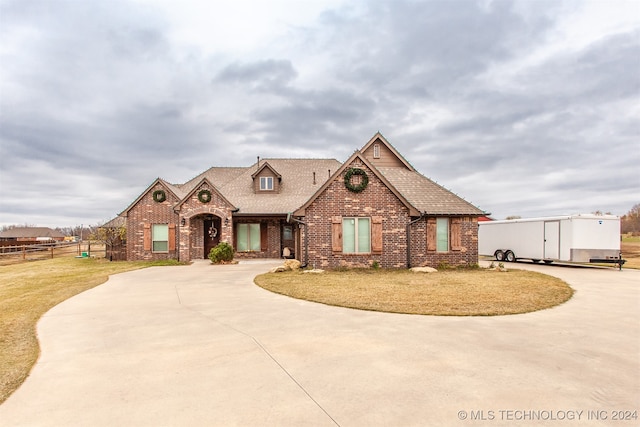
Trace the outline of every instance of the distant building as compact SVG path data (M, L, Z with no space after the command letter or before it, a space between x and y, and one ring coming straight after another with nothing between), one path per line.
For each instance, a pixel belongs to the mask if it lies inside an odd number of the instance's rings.
M0 241L30 242L57 241L63 241L65 237L63 233L46 227L18 227L0 232Z

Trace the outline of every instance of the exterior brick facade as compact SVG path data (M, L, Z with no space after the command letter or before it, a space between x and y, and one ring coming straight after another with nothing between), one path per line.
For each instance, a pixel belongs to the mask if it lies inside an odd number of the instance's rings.
M382 268L402 268L406 266L406 227L409 222L408 210L394 194L361 162L356 161L349 166L364 170L369 178L367 187L361 193L354 193L346 188L344 182L344 172L335 178L328 188L306 209L305 221L309 235L309 265L319 268L354 267L370 267L375 261ZM332 217L382 217L383 249L381 254L347 254L334 252L331 245L332 235Z
M363 163L357 160L348 167L363 169L369 178L367 187L361 193L355 193L347 189L344 183L345 172L334 178L333 182L306 208L305 220L309 239L308 264L313 268L369 267L375 263L383 268L405 268L409 266L445 266L472 265L478 262L477 243L477 219L473 217L459 217L461 228L461 244L459 248L441 252L434 250L427 250L427 222L431 217L410 218L409 210L395 194ZM382 234L383 248L380 254L373 252L362 254L343 253L332 250L332 217L382 217ZM410 248L407 244L409 238Z
M174 211L172 206L180 201L160 183L156 183L137 201L136 208L131 210L127 217L127 259L132 260L147 260L178 259L178 254L177 250L159 253L153 252L144 248L145 235L145 226L153 224L171 224L176 225L180 219ZM156 202L153 198L154 191L164 191L166 195L166 200L162 202ZM177 246L177 240L173 242Z
M185 184L175 185L158 179L123 212L127 229L127 260L177 259L183 261L206 258L209 250L221 241L243 249L235 254L236 258L281 258L285 245L304 265L320 268L359 267L405 268L409 266L452 266L476 264L478 255L477 234L477 218L485 213L421 175L378 133L363 147L342 164L330 159L270 159L249 168L212 168ZM161 238L154 240L154 229L161 235L168 231L168 243ZM267 185L260 186L260 178L268 178ZM318 179L328 171L327 181ZM243 240L238 244L239 234Z

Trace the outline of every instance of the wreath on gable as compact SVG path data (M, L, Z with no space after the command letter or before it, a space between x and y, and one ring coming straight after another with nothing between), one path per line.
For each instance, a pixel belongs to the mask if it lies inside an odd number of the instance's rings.
M206 189L202 189L198 194L198 200L203 203L209 203L211 200L212 196L210 191Z
M156 202L160 203L165 201L166 199L166 194L164 190L157 190L153 192L153 200Z
M368 176L364 170L359 168L351 168L347 170L344 178L345 186L347 189L353 192L358 193L362 191L367 187L368 183ZM351 178L355 175L361 176L360 183L357 185L353 185L351 182Z

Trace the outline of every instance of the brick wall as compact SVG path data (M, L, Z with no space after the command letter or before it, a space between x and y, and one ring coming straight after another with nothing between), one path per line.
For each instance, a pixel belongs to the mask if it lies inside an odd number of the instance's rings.
M180 217L185 219L185 226L180 227L180 236L179 240L180 248L180 259L184 261L189 260L205 258L204 249L204 216L215 216L220 218L220 228L218 232L220 242L227 242L233 245L232 208L218 193L207 184L203 183L181 206L180 213ZM211 192L211 200L207 203L202 203L198 198L198 193L205 188ZM228 219L227 223L224 219Z
M309 240L309 266L318 268L355 267L370 267L374 261L384 268L401 268L406 266L407 247L406 242L406 226L410 220L408 208L361 162L357 159L349 166L364 169L369 179L367 187L359 193L350 192L344 185L344 174L338 177L327 188L306 210L304 220L308 225L307 229ZM351 217L382 217L383 249L381 254L346 254L332 251L332 216ZM306 232L303 226L302 233Z
M127 256L128 260L148 260L175 259L179 256L177 250L166 253L154 253L151 251L144 250L144 228L145 224L176 224L176 229L179 220L178 215L174 212L172 207L179 201L171 192L166 190L161 184L156 184L140 199L136 205L129 210L127 217ZM157 190L164 190L166 195L166 200L162 202L157 202L153 200L153 193ZM175 246L177 249L177 236L177 232Z
M478 263L477 222L477 218L473 217L463 217L460 222L461 230L461 246L460 250L450 250L446 252L427 251L427 240L426 225L429 217L426 217L411 226L412 235L411 248L411 266L428 266L436 268L443 265L454 267L461 265L473 265Z
M262 228L262 223L266 227L267 245L267 249L264 251L258 251L236 252L235 257L239 259L272 258L281 258L281 228L282 220L278 218L245 217L244 217L235 218L234 224L245 223L260 223ZM263 247L265 243L261 241Z
M359 193L350 192L344 185L344 174L338 177L326 189L306 210L304 219L308 227L301 229L304 243L304 233L308 232L308 265L314 268L369 267L376 261L381 268L407 268L407 226L413 218L409 217L409 209L357 158L351 166L365 170L369 179L367 188ZM461 219L461 245L460 250L441 252L427 250L427 218L423 218L411 225L411 265L437 267L444 263L451 266L476 264L478 260L477 247L477 219L469 217ZM333 216L346 217L382 217L383 253L347 254L332 251L332 220Z

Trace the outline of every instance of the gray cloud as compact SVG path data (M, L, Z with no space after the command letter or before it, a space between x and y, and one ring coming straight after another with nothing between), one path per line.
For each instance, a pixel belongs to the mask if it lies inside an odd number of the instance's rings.
M277 89L286 85L298 76L290 61L286 60L277 60L269 59L246 64L233 63L226 66L218 75L215 80L221 83L232 83L248 85L252 88L261 88L268 91Z
M637 202L640 123L638 116L640 37L640 15L634 27L601 34L579 47L569 48L553 42L567 14L577 13L584 3L488 1L375 1L345 2L343 6L323 12L314 23L288 26L284 36L251 51L204 51L209 42L204 35L199 46L175 40L176 22L168 9L125 0L82 2L21 0L1 2L0 48L0 224L27 223L63 226L107 220L122 210L158 176L181 183L211 166L246 165L260 157L330 157L343 160L380 130L418 170L499 217L514 214L525 216L602 210L622 214Z

